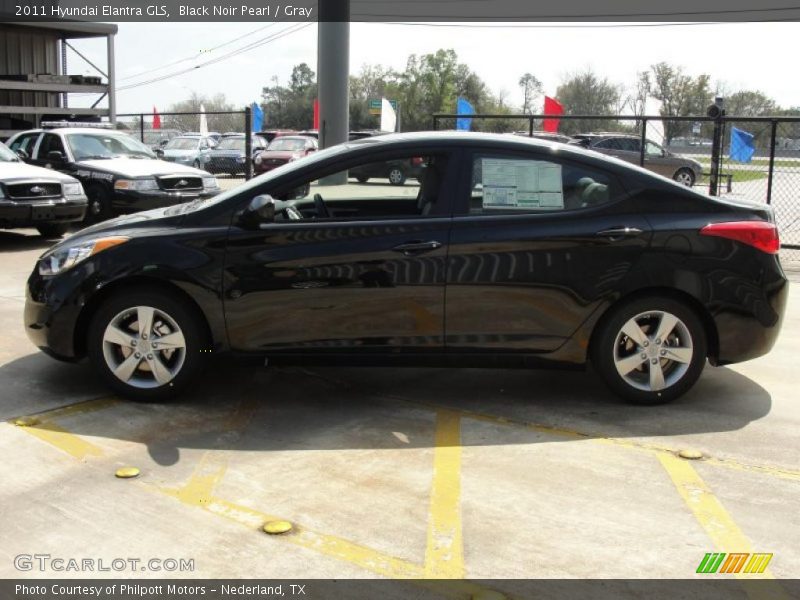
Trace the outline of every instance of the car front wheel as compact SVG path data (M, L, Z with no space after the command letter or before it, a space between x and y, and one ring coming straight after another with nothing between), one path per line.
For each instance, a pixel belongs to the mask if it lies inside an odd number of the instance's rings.
M93 317L88 331L87 348L89 358L111 388L121 395L140 401L166 400L175 395L188 384L200 366L204 340L202 324L187 304L175 296L157 289L145 290L114 295L105 302Z
M69 224L65 223L48 223L36 226L38 231L42 237L49 239L62 237L69 229Z
M685 168L681 168L674 174L673 179L677 182L688 187L692 187L695 182L695 177L694 173L691 169Z
M592 344L592 362L609 387L619 396L634 404L652 405L671 401L688 391L696 382L704 367L707 354L707 343L704 327L695 312L684 304L669 298L648 297L629 302L616 308L603 323Z

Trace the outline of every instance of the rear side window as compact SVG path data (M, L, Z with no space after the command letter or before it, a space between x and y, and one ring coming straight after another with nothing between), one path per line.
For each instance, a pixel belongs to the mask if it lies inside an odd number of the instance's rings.
M38 154L40 159L46 159L48 156L48 152L57 151L65 154L63 143L58 135L54 134L45 134L39 148Z
M622 191L615 176L600 170L573 162L503 155L475 154L472 163L471 188L469 202L469 215L521 214L550 212L593 207L608 203L620 197Z

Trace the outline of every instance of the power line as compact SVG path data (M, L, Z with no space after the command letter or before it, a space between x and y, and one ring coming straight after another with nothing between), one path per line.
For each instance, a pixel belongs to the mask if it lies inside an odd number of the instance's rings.
M131 75L126 76L118 79L118 81L125 81L149 74L192 60L196 59L206 53L212 52L244 38L274 26L280 21L276 21L248 32L238 37L229 40L211 48L206 50L202 50L192 56L183 58L173 62Z
M251 43L248 45L230 52L226 54L183 70L167 74L147 80L131 84L117 88L118 92L162 81L185 74L209 65L215 64L260 47L313 25L315 23L299 23L276 33Z

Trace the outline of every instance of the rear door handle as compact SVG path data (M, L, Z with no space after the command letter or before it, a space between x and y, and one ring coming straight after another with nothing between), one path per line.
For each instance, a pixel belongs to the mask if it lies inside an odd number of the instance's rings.
M402 253L406 256L411 256L428 252L438 249L443 245L440 242L434 240L430 241L414 241L401 244L392 248L393 251Z
M612 241L619 240L619 239L636 237L644 233L641 229L633 227L614 227L597 232L595 236L604 237Z

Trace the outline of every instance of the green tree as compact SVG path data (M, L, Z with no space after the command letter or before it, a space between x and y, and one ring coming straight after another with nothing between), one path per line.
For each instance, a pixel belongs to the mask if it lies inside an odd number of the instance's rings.
M522 114L532 114L541 112L538 108L534 110L535 102L540 99L544 92L544 88L542 82L536 77L530 73L525 73L519 80L518 84L523 93Z
M616 114L619 109L622 95L620 86L611 82L607 78L601 77L589 69L569 75L558 87L556 93L556 98L564 107L565 114L572 115L605 115ZM562 120L559 128L561 132L568 135L585 131L621 129L625 128L616 121L585 119L587 120Z
M317 88L315 74L305 62L294 66L286 86L280 85L277 78L273 78L272 85L262 88L262 108L264 112L264 129L280 128L301 129L311 128L313 124L313 103L317 95Z
M712 91L710 85L710 76L706 74L693 77L685 73L682 67L676 66L661 62L651 67L652 75L652 96L661 102L660 114L665 117L703 115L712 99ZM676 137L687 134L691 129L691 123L675 121L664 119L664 126L665 137L667 144Z

